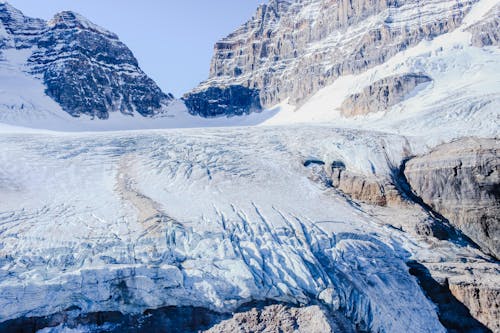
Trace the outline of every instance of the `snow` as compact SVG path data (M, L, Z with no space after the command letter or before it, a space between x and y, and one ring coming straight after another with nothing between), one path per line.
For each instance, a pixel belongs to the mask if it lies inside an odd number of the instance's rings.
M0 134L2 149L0 156L0 289L3 297L0 301L0 321L16 317L45 315L76 305L86 311L110 311L137 312L162 306L200 306L220 311L231 311L247 301L268 299L307 303L323 292L333 295L330 299L333 311L342 306L355 321L365 321L373 330L404 331L410 319L423 331L443 332L433 306L425 297L404 263L412 255L405 247L408 239L393 237L393 232L361 209L356 209L338 193L309 179L309 169L303 166L303 157L338 158L332 147L345 152L346 157L364 155L381 175L387 168L387 155L399 160L408 147L404 138L363 131L354 136L348 131L317 127L278 128L254 127L245 128L161 130L112 133L8 133ZM133 302L120 302L121 280ZM402 145L387 154L382 150L387 140ZM366 161L353 157L345 162L367 169ZM398 298L387 298L393 292L398 292Z
M245 117L203 119L189 115L181 101L176 101L154 119L111 113L109 120L70 117L44 93L43 83L25 72L24 63L32 50L3 50L0 65L0 269L0 321L27 316L45 316L78 305L84 312L111 311L134 313L165 306L198 306L218 311L232 312L240 305L253 300L271 300L309 304L320 298L333 311L340 309L354 321L373 331L400 332L444 332L433 305L425 296L405 264L410 258L431 258L435 263L465 254L480 257L475 250L445 241L431 245L409 234L387 226L419 219L415 208L388 208L383 211L354 203L335 190L314 180L314 169L304 167L304 161L312 157L328 164L341 159L350 170L379 177L390 177L391 168L399 165L404 158L425 152L435 144L466 135L498 137L500 108L499 73L499 48L472 48L466 27L480 20L498 1L482 0L472 9L463 28L418 45L361 74L341 77L296 109L285 102L271 109ZM387 112L351 119L341 118L338 108L347 96L384 77L405 72L425 72L435 80ZM76 331L60 325L54 332Z
M48 22L47 22L49 27L53 27L59 22L65 22L69 24L73 22L78 23L80 28L95 31L103 35L105 35L114 39L117 39L116 35L113 33L93 23L87 19L83 16L75 12L69 11L65 11L55 14L54 18Z
M499 0L482 0L472 8L471 12L467 16L464 20L462 24L461 31L465 30L479 21L490 11L497 5L499 4Z
M45 88L41 80L27 73L26 61L32 53L31 49L18 50L14 49L2 50L0 61L0 124L11 126L71 132L78 131L105 131L174 128L210 127L227 126L249 126L259 124L278 112L279 108L273 109L243 117L222 118L206 119L189 115L183 102L179 100L174 101L161 113L155 117L143 117L136 113L132 116L116 112L110 112L110 118L106 120L94 119L85 115L75 118L64 112L58 104L45 94Z
M464 25L456 30L429 41L425 41L391 58L387 62L358 75L347 75L340 78L314 95L297 109L285 102L271 109L241 117L205 119L189 115L182 101L177 100L156 117L128 116L117 112L111 113L108 120L92 119L86 116L73 118L61 110L59 106L46 96L41 81L24 73L23 62L30 55L28 50L7 50L3 52L4 58L0 63L0 123L16 126L63 131L101 131L232 126L310 124L328 124L335 127L374 130L410 136L424 135L430 138L429 144L433 145L463 136L474 135L491 137L498 135L500 112L500 77L490 74L500 72L500 50L495 47L477 48L470 45L470 35L466 29L480 20L498 1L483 0L474 5L464 20ZM351 94L360 91L369 84L388 76L410 72L425 73L433 78L434 82L422 86L403 102L396 105L386 112L348 119L340 115L339 106Z

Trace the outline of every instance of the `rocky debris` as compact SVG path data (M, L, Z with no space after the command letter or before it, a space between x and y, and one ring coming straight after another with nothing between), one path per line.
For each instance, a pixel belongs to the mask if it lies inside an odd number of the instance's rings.
M19 11L4 2L0 7L0 26L4 27L6 34L0 42L0 48L31 49L32 53L27 62L27 67L32 75L43 80L46 87L46 94L61 105L62 109L71 115L77 117L83 114L103 119L108 118L110 112L119 112L130 115L137 113L143 116L152 116L162 111L174 97L169 94L164 94L154 81L140 69L137 61L130 50L120 41L116 35L94 24L78 14L69 11L58 13L50 22L26 17Z
M248 114L255 111L259 111L262 109L259 98L259 91L236 85L223 88L215 87L209 87L207 90L187 95L183 98L189 111L193 115L199 115L205 117L227 116Z
M227 314L222 314L202 308L194 307L168 307L151 310L147 310L140 314L125 314L115 311L88 313L81 313L79 307L71 307L61 312L43 317L24 317L0 323L0 332L15 332L20 333L43 332L47 331L52 332L71 332L75 331L119 333L126 332L153 332L184 333L198 333L229 317ZM94 323L90 328L81 329L90 323Z
M341 321L337 320L318 305L303 307L294 307L278 304L264 307L263 309L253 308L248 311L236 313L233 317L218 324L205 332L210 333L229 332L242 333L246 332L293 333L303 333L352 332L356 332L352 324L348 324L345 320Z
M456 227L475 242L486 252L500 259L500 225L499 221L500 211L500 172L499 141L495 139L486 139L466 138L436 147L431 153L410 160L407 164L404 172L414 192L426 203L446 218Z
M314 333L341 332L352 333L356 332L354 325L337 313L332 313L317 305L301 307L285 304L262 305L258 304L242 306L238 312L231 314L215 312L204 308L194 307L168 307L151 310L147 310L142 314L123 314L119 312L102 312L82 314L79 308L73 307L59 313L44 317L34 317L20 318L0 323L0 331L5 332L32 332L51 328L57 329L76 330L89 323L96 323L91 331L104 331L112 333L129 332L155 332L186 333L205 332L209 333L224 332L264 332L275 333L295 332Z
M464 16L477 0L462 0L456 1L442 0L422 1L410 0L405 1L327 0L290 1L272 0L267 4L260 6L253 18L227 37L216 43L208 80L184 97L189 100L190 96L214 87L224 88L233 85L240 85L259 92L260 104L264 107L269 107L285 100L292 104L299 104L316 92L343 75L360 73L371 67L383 63L390 57L426 39L430 39L453 30L460 25Z
M407 74L397 75L385 78L375 82L362 90L362 92L350 95L341 106L341 111L342 115L349 117L383 111L387 111L390 107L399 103L406 99L415 89L415 88L421 84L432 81L429 76L422 74L409 73Z
M500 42L500 5L496 5L485 17L481 22L474 25L467 30L472 33L472 44L475 46L480 47L496 45L498 46Z

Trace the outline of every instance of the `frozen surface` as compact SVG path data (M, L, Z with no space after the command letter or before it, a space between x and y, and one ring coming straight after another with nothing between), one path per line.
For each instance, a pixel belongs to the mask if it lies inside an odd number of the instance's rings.
M405 261L417 257L439 263L470 250L444 241L436 247L390 226L415 218L411 209L381 211L351 202L335 190L311 179L311 169L304 167L304 160L343 161L351 171L385 177L406 157L424 152L439 143L467 135L499 137L500 96L499 59L498 47L472 48L466 27L475 23L499 1L482 0L476 4L460 29L430 41L426 41L357 76L344 76L319 92L296 110L285 104L247 117L206 119L189 116L182 102L176 100L160 117L148 118L111 114L109 121L70 117L45 94L41 81L27 74L23 65L32 50L2 50L0 61L0 259L0 321L22 317L43 316L77 306L84 312L115 311L130 313L167 306L197 306L230 313L240 305L253 300L274 300L308 304L318 299L333 310L340 310L362 327L375 331L398 332L444 332L434 308L408 271ZM435 80L387 112L351 119L342 118L338 109L345 97L388 75L421 71ZM248 128L228 126L266 124Z
M251 128L179 130L100 134L14 133L0 135L0 294L0 321L25 316L42 316L76 306L87 312L118 310L129 313L169 305L198 306L220 311L231 311L247 301L267 299L306 303L318 298L334 310L340 309L356 322L372 330L406 331L410 325L419 332L443 332L433 305L426 299L405 263L416 247L413 243L334 191L309 179L310 170L303 166L304 159L314 156L328 161L341 156L352 167L384 174L390 161L398 161L413 145L402 137L377 133L345 131L319 127ZM387 152L383 147L391 141L393 149Z

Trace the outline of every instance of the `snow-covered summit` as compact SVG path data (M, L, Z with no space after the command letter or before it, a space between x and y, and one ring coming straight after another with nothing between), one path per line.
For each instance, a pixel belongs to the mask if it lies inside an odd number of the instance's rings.
M48 21L48 27L51 28L67 29L72 28L77 28L91 30L103 35L105 35L110 38L114 38L118 39L118 37L113 33L95 24L81 15L75 12L71 11L62 11L62 12L55 14L53 18Z

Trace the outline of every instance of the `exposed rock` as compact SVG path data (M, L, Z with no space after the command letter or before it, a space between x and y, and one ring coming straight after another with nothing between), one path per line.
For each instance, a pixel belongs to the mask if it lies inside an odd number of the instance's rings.
M380 207L388 207L407 210L410 209L416 213L417 211L418 218L412 223L390 224L396 228L414 234L426 237L433 237L443 240L455 239L459 236L456 231L450 226L448 222L426 210L419 201L408 192L409 187L399 174L395 174L391 179L383 176L368 175L347 170L345 164L341 161L334 161L330 167L324 167L325 172L323 176L317 176L314 180L325 181L329 184L346 195L352 200ZM380 215L381 211L376 214Z
M43 20L24 16L21 11L18 10L6 2L0 2L0 51L3 49L15 47L20 49L31 48L36 41L40 33L44 28L46 23Z
M142 314L122 314L118 312L102 312L81 314L78 308L70 308L59 313L44 317L36 317L20 318L0 323L0 331L5 332L32 332L50 328L63 328L68 330L77 329L88 323L96 323L91 332L105 331L111 333L130 332L155 332L186 333L205 332L209 333L224 332L270 332L318 333L335 332L356 333L354 325L338 313L333 313L317 305L299 307L283 304L266 305L255 304L253 305L245 305L237 312L232 314L215 312L207 309L195 307L168 307L146 311Z
M452 294L469 309L472 316L477 319L494 332L500 331L500 288L498 288L498 284L495 286L486 286L478 285L476 282L468 283L463 282L458 284L450 284L449 288Z
M398 104L410 95L418 85L432 81L428 75L411 73L407 74L393 76L382 79L363 89L363 91L349 96L343 103L341 107L341 113L348 117L360 115L365 115L371 113L388 110L392 106Z
M401 205L403 201L396 187L388 180L382 177L373 176L369 176L348 170L343 162L339 161L334 161L329 169L327 168L326 170L333 186L351 197L352 199L370 204L381 206L394 205Z
M206 331L208 333L230 332L239 333L249 332L290 333L302 333L355 332L354 326L343 321L335 320L330 313L326 313L320 306L311 306L299 308L282 305L271 305L260 309L254 308L248 311L237 313L230 319L226 320Z
M411 271L419 280L421 285L431 299L438 305L441 322L452 332L500 332L500 271L497 263L489 263L479 259L462 258L462 262L454 262L448 259L446 262L410 263Z
M117 311L89 313L81 313L79 307L72 307L58 313L43 317L24 317L0 323L0 332L28 333L41 331L70 332L74 331L119 333L126 332L140 332L197 333L209 328L222 320L227 319L231 315L217 313L204 308L192 307L168 307L146 311L142 314L124 314ZM81 329L90 323L94 323L91 328Z
M94 24L78 14L71 12L60 12L50 22L26 17L19 11L3 2L0 6L0 32L2 27L6 31L2 40L0 37L0 48L31 49L32 53L27 62L30 73L43 80L46 87L46 93L71 115L77 117L83 114L104 119L109 117L109 113L118 111L125 114L137 113L143 116L151 116L163 110L174 97L169 94L164 94L156 84L140 69L137 61L130 50L121 42L116 35Z
M467 30L472 33L472 43L474 46L481 47L486 46L499 45L500 41L500 5L496 5L485 17L481 22L474 25Z
M430 39L455 29L476 0L461 0L457 1L441 0L423 1L409 0L402 1L330 0L272 0L267 4L260 6L253 18L231 34L216 44L212 61L208 80L194 90L193 95L215 86L220 88L235 85L240 85L259 92L261 105L266 108L288 99L290 104L299 104L323 87L331 83L341 75L360 73L371 67L382 63L395 54L425 39ZM184 97L189 100L191 93Z
M198 92L185 97L185 103L190 113L194 115L199 115L205 117L212 117L224 115L228 116L248 114L252 112L261 110L261 107L259 97L259 91L246 88L242 86L229 86L225 88L211 87L204 91Z
M444 216L455 226L474 241L486 252L500 258L500 170L499 143L498 139L480 139L466 138L447 144L441 145L428 154L411 160L406 165L405 174L413 190L420 197L435 210Z

